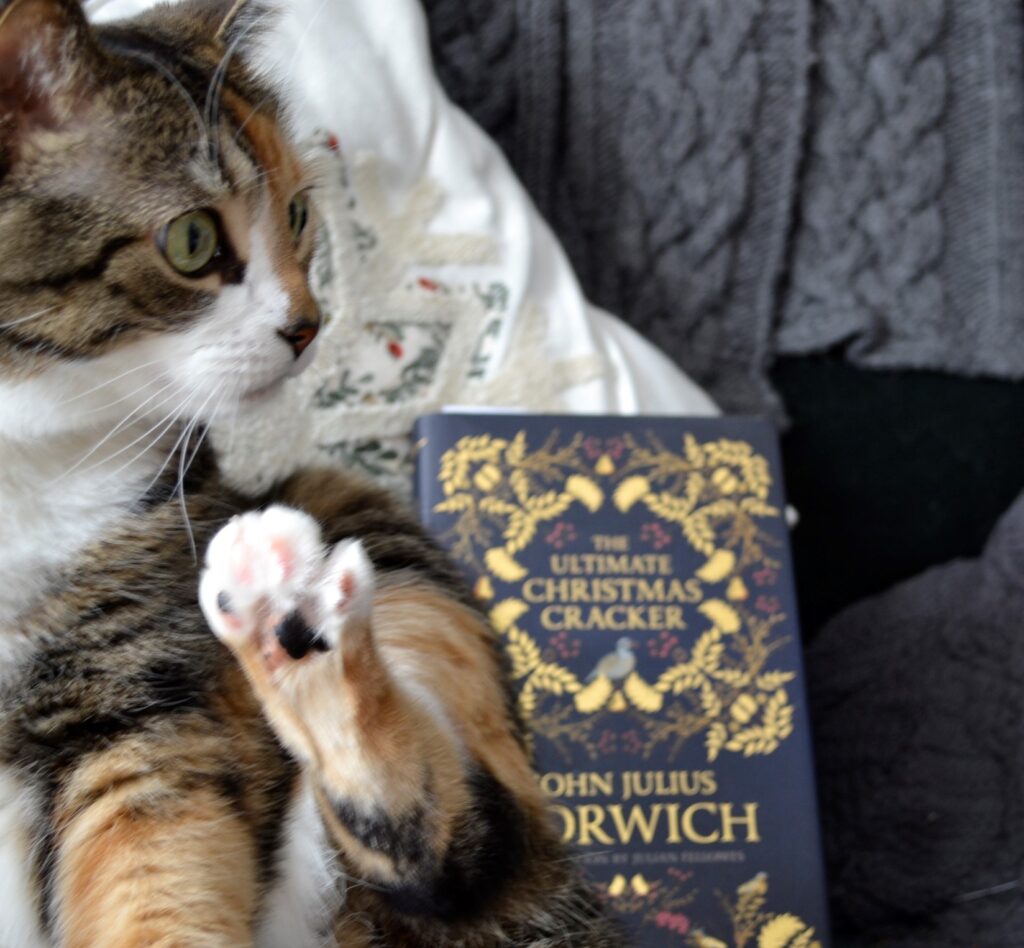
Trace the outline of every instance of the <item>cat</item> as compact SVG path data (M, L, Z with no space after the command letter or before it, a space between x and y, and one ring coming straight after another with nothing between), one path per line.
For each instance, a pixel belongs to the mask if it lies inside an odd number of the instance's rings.
M76 0L0 0L0 944L3 948L137 946L304 948L311 945L611 946L623 943L558 837L540 795L494 637L455 570L397 499L341 471L301 471L259 497L244 497L223 482L202 435L210 420L265 400L311 359L321 319L306 279L315 247L314 176L288 140L284 111L257 68L267 11L237 0L162 5L134 19L94 28Z

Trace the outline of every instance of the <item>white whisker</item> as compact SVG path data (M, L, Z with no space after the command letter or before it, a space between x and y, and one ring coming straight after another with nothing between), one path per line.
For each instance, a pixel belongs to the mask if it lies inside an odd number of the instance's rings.
M100 390L132 374L157 364L163 360L157 359L133 367L118 375L103 381L89 389L74 396L58 403L58 407L63 407ZM150 382L114 402L101 406L98 410L109 407L145 389Z
M219 121L219 112L220 98L225 84L230 63L242 42L257 25L267 18L268 14L262 14L249 22L230 43L212 75L204 106L204 116L210 136L209 141L211 159L216 165L219 151L217 128Z
M213 389L196 411L186 428L186 434L181 448L180 455L177 490L183 517L189 539L193 560L198 560L194 534L188 513L184 485L187 469L195 458L206 432L205 428L196 446L190 457L186 460L189 439L197 426L202 413L209 402L223 388L223 384Z
M327 5L328 0L321 0L321 2L300 35L296 45L300 48L319 17ZM239 137L251 118L257 114L264 104L272 98L271 94L262 99L259 103L240 125L232 137L232 143L237 143Z
M41 317L60 308L60 304L48 307L31 314L0 324L0 330L5 330Z
M128 425L135 416L145 412L147 405L164 392L176 384L171 380L134 409L100 439L89 451L62 474L58 480L69 475L75 471L121 430ZM161 407L176 395L173 391L169 396L158 403L156 407Z
M146 446L114 471L108 475L108 479L114 479L121 473L141 458L150 450L157 445L160 441L180 419L186 410L186 406L182 405L172 414L166 415L158 422L137 438L114 453L103 459L103 463L112 460L140 442L157 429L161 429L154 438L147 442Z

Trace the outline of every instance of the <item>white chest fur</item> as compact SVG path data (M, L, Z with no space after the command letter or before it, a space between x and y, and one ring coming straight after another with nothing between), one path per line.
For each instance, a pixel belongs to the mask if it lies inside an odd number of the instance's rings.
M0 438L0 628L0 672L26 648L15 628L15 619L44 594L57 575L86 547L101 538L125 511L155 472L160 458L149 454L133 460L129 432L123 436L125 452L115 457L119 445L105 445L101 460L86 457L99 436L63 437L45 445L27 445Z
M287 818L282 848L279 854L277 883L268 895L256 943L259 948L280 948L285 945L295 948L321 948L335 943L331 939L331 923L344 900L344 891L332 847L329 841L312 792L307 786L303 786L291 806Z
M18 628L17 617L37 600L83 548L98 540L136 497L141 485L155 471L155 459L139 459L118 472L111 462L90 467L86 461L75 471L71 470L92 443L84 438L66 439L28 451L18 443L0 438L0 688L32 649L32 640ZM35 801L10 768L0 765L0 948L46 948L50 943L40 929L32 857L32 827L35 821Z
M8 767L0 766L0 948L45 948L49 943L40 930L38 919L38 907L32 880L31 838L29 830L34 816L34 801Z

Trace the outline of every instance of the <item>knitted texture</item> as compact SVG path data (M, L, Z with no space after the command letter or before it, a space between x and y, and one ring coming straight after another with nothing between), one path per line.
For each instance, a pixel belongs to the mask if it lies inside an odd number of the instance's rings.
M801 191L790 286L777 342L780 352L803 354L843 343L851 360L867 366L940 368L962 373L1024 377L1024 218L1024 135L1021 51L1024 47L1021 4L1007 0L918 0L914 2L824 0L818 6L813 37L821 64L811 94L809 151Z
M588 295L658 343L729 410L763 409L773 404L765 373L772 356L840 349L858 365L929 368L1024 379L1024 6L1013 0L425 0L439 73L450 93L497 139L568 251Z
M805 0L528 0L502 4L491 0L427 0L438 71L449 90L502 145L526 186L563 241L590 298L620 315L666 350L728 409L764 406L770 396L764 377L778 274L784 259L801 141L806 78L808 17Z
M906 948L974 945L990 948L1024 944L1024 658L1020 618L1024 611L1024 494L999 525L981 560L939 567L883 595L850 608L825 627L808 653L808 668L822 810L834 913L840 926L873 936L873 943Z

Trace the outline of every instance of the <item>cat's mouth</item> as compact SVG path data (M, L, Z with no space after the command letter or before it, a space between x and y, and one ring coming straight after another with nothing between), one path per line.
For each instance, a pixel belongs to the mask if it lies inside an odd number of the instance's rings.
M268 383L257 387L245 393L241 398L242 403L250 404L263 401L275 394L287 380L298 376L304 372L314 360L316 351L318 348L319 338L315 338L303 351L286 370Z
M262 402L266 400L278 391L289 376L287 375L282 375L269 383L250 390L241 396L240 401L244 404L252 404Z

